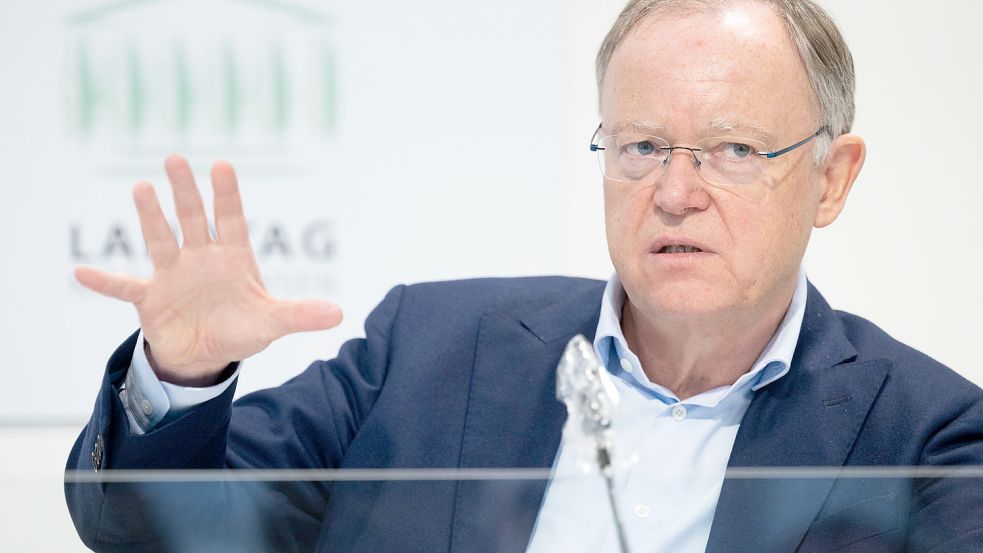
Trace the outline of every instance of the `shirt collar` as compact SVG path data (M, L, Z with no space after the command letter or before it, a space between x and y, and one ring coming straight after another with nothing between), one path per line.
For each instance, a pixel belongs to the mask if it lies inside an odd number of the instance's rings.
M593 346L602 362L612 375L648 395L667 403L674 403L679 400L672 391L649 380L642 369L638 357L629 349L622 330L620 318L626 295L616 272L608 281L603 294L599 319ZM687 401L716 405L735 390L748 388L752 391L756 391L782 377L788 372L801 329L807 296L807 282L804 270L800 268L792 300L780 325L748 373L741 376L734 384L706 392Z

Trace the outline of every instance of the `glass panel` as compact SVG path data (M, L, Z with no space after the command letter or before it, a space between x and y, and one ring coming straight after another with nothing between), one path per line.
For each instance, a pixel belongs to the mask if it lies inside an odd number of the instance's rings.
M88 544L98 539L102 551L278 552L283 551L407 552L412 551L525 551L533 532L542 532L538 551L620 552L603 478L594 471L549 482L549 469L377 470L102 471L66 473L68 496ZM707 540L714 551L833 551L897 551L936 547L941 551L978 551L983 532L983 467L791 468L731 468L723 482ZM637 475L637 467L628 483L614 475L615 501L629 550L654 553L652 536L699 531L698 525L679 528L707 498L695 497L689 505L660 505L660 492L675 487L704 489L699 480L712 477L695 473ZM85 551L67 523L67 510L47 494L55 483L37 478L4 473L2 551ZM540 513L545 489L567 493L562 512Z

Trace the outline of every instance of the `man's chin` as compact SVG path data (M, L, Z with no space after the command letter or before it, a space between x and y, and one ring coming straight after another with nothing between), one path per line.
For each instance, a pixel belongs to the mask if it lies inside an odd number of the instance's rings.
M643 288L640 292L632 291L626 286L627 301L648 317L704 317L728 311L736 302L734 297L725 290L700 281L669 281Z

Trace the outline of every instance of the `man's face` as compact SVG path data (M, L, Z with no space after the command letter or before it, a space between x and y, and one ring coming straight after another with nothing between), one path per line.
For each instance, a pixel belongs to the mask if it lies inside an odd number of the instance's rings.
M781 157L763 161L767 172L760 180L743 188L712 186L703 181L688 151L674 150L665 173L651 182L628 183L604 180L607 237L611 258L633 306L648 316L669 317L733 315L779 308L790 296L822 196L812 143ZM658 128L649 132L679 146L691 146L700 139L734 135L764 141L771 150L788 146L817 131L818 118L807 77L781 19L767 6L749 2L713 15L658 15L640 24L614 52L605 77L601 101L602 134L611 134L628 123L641 122ZM665 253L665 245L697 246L702 253ZM738 126L726 131L728 123Z

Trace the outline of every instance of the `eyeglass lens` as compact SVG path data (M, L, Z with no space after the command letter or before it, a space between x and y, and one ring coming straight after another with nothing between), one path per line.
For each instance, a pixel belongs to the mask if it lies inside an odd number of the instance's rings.
M651 136L624 133L602 137L599 141L597 151L602 172L606 178L617 181L630 182L658 180L665 171L677 151L689 154L700 175L709 182L722 185L748 185L761 178L766 161L758 154L767 150L763 143L751 139L737 138L709 138L698 141L691 146L671 146L663 139Z

